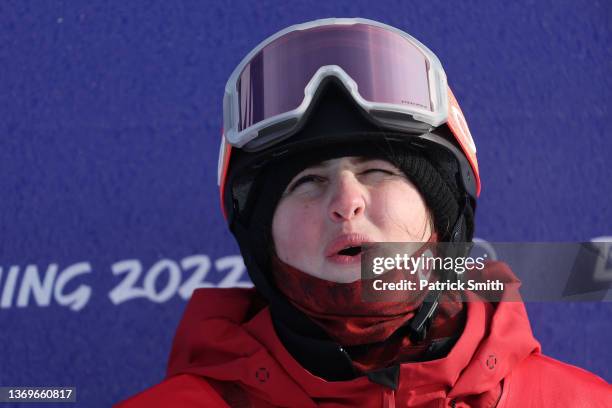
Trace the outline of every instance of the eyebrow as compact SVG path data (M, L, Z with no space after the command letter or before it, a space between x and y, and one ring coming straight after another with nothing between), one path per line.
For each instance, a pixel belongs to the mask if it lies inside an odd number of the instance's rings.
M382 159L377 158L373 157L357 156L355 157L351 157L350 162L353 164L361 164L370 161L384 160ZM328 166L329 162L335 159L330 159L315 164L310 166L307 167L309 168L319 168Z

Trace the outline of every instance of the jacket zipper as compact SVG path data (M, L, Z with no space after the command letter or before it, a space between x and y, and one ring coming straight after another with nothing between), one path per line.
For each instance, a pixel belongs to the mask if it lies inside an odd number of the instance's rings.
M383 402L383 407L386 408L395 408L395 390L388 388L384 387Z

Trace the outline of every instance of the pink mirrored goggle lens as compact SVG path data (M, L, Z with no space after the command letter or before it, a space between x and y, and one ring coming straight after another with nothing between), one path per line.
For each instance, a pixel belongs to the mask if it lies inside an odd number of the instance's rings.
M321 66L338 65L357 83L359 93L366 101L410 106L432 111L432 107L428 77L428 62L423 52L414 44L400 34L380 27L363 24L348 25L329 25L291 32L273 41L256 54L243 69L236 84L239 103L239 113L238 132L246 129L264 120L300 107L305 95L304 90Z

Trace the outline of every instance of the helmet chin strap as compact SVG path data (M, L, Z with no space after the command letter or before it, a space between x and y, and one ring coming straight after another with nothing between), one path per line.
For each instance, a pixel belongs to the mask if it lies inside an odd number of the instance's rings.
M439 302L442 292L438 290L434 290L429 292L416 314L409 322L410 334L411 341L418 342L423 341L427 336L428 330L438 309ZM444 255L454 257L467 255L471 249L473 243L467 243L466 228L466 220L465 213L467 205L467 197L459 216L452 230L449 247ZM465 245L451 245L454 243L462 243L465 242ZM460 279L459 275L455 274L456 279Z

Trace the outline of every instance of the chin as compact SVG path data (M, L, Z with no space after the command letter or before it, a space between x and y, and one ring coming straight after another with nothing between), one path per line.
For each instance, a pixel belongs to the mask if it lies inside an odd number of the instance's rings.
M347 267L337 267L331 268L322 275L321 278L330 281L340 283L349 283L357 281L361 278L361 270L360 265L351 265Z

